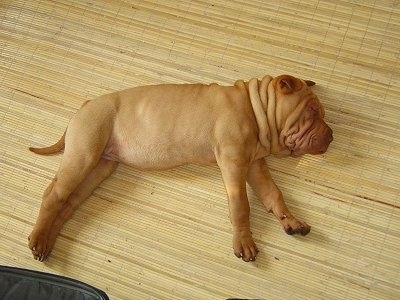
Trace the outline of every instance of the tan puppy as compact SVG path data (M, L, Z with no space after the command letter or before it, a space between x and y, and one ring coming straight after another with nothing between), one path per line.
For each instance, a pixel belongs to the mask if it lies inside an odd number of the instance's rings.
M304 81L288 75L284 75L274 78L267 76L261 80L253 79L248 82L240 80L232 86L193 84L147 86L134 88L106 95L85 103L72 119L64 135L55 145L45 148L29 148L37 154L50 154L65 150L58 172L44 193L38 219L29 238L29 246L35 259L42 261L47 258L63 225L83 201L90 196L96 187L114 171L119 162L141 169L164 169L190 163L219 164L228 197L230 217L233 228L233 247L235 255L246 261L255 260L258 251L251 234L249 222L249 205L246 192L246 180L261 200L268 212L273 212L288 234L300 233L305 236L310 230L310 226L299 221L291 215L283 200L282 194L273 181L265 165L264 157L270 154L281 156L296 156L307 153L314 154L324 153L332 139L332 131L323 120L324 112L317 97L308 86L315 84L310 81Z

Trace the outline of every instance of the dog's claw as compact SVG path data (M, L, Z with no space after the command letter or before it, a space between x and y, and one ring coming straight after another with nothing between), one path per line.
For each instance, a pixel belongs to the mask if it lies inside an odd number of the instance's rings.
M294 234L293 230L291 226L286 227L284 228L285 232L289 235L293 235Z

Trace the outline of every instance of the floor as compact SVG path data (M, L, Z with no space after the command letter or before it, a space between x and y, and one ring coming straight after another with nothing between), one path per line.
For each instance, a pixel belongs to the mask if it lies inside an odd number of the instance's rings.
M80 280L104 290L111 299L224 299L232 297L266 299L400 299L400 100L400 2L393 0L376 1L308 0L267 1L149 0L69 0L1 0L0 9L0 264L59 274ZM39 156L29 152L27 147L49 145L61 136L70 118L83 102L102 94L138 85L165 83L207 83L232 84L235 80L287 73L316 81L314 90L325 107L327 123L334 129L334 141L325 155L283 159L269 157L267 161L272 174L293 213L313 227L307 237L287 236L272 214L267 214L252 191L248 189L253 235L261 251L256 262L245 263L234 257L231 247L231 232L226 197L219 169L215 166L190 165L166 171L138 171L123 165L101 185L64 228L48 261L41 263L33 259L27 246L27 239L38 213L42 193L55 173L62 156Z

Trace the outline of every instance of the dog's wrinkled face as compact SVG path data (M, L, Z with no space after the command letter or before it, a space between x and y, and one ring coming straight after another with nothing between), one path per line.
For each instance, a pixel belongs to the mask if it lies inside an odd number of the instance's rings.
M274 79L276 102L276 108L277 121L277 127L280 134L279 140L281 145L286 148L289 155L296 157L305 154L320 154L325 153L329 145L333 139L332 130L323 120L325 113L321 105L317 96L313 93L309 87L315 84L311 81L304 81L288 75L283 75Z

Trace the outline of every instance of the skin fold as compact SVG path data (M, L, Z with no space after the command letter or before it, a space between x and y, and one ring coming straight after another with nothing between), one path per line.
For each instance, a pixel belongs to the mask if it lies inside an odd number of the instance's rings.
M281 157L324 153L332 140L332 131L324 121L324 111L317 97L310 88L314 83L286 75L276 77L266 76L261 80L254 78L247 82L239 80L232 86L222 86L215 84L172 84L137 87L102 96L87 102L77 111L60 140L52 146L41 148L29 148L34 153L48 155L64 150L63 157L56 175L44 193L37 221L29 237L29 246L35 259L42 261L48 257L62 228L82 202L91 195L98 185L112 173L120 162L141 170L167 169L190 163L203 164L217 164L220 168L228 199L230 219L232 224L234 254L245 261L255 261L258 251L251 234L249 219L250 211L246 188L247 181L267 210L275 215L287 233L306 235L310 230L310 226L296 219L289 211L283 199L281 192L273 181L263 158L271 154Z

